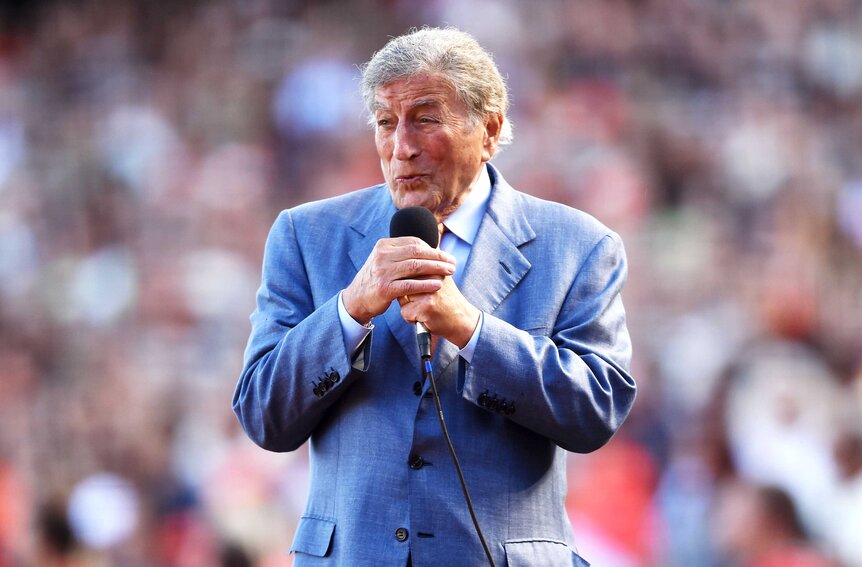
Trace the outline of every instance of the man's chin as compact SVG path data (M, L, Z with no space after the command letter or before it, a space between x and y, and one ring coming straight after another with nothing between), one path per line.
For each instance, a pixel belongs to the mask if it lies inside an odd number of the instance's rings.
M400 209L413 206L421 206L434 212L439 203L425 192L419 192L414 191L410 192L399 192L393 195L393 199L397 208Z

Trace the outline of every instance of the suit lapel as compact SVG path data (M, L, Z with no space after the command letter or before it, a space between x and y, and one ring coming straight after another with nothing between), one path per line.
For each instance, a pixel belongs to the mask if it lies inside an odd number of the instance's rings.
M385 185L381 185L372 196L367 207L350 225L351 229L356 233L348 252L351 259L357 271L362 267L373 249L377 241L381 238L388 237L389 222L396 209Z
M348 252L357 272L362 267L369 256L378 240L389 236L389 222L396 210L387 188L383 185L364 214L360 215L350 226L356 232L356 237ZM398 303L394 300L385 313L374 320L375 326L385 322L385 326L401 346L407 357L415 367L417 374L421 374L421 368L414 326L410 325L402 319Z
M519 205L517 192L506 183L494 167L488 165L492 183L492 193L475 241L470 252L460 290L467 300L485 313L493 313L529 271L531 264L518 248L536 236ZM447 341L440 341L435 357L435 366L438 376L442 374L457 356L457 347Z

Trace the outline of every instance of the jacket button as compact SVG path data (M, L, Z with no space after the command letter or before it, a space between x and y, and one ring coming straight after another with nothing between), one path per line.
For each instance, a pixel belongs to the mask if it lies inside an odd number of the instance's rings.
M484 408L487 407L488 403L488 396L485 392L479 396L478 401L479 405Z
M413 392L416 396L420 396L422 392L422 386L421 382L417 381L413 383Z
M338 372L334 370L331 370L327 375L328 380L333 384L338 382L340 378L340 376Z
M397 541L402 542L406 541L409 537L409 533L407 529L401 527L395 530L395 537Z
M411 469L418 470L422 468L425 464L424 459L420 456L415 454L410 456L408 463Z

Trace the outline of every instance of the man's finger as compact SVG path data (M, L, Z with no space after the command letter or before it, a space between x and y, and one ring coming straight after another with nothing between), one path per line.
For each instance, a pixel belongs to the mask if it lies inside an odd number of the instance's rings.
M403 279L416 278L420 276L449 276L455 273L455 265L447 262L410 258L392 264L393 269L392 274L393 279Z
M442 278L431 278L429 279L404 279L391 282L389 290L394 299L398 299L400 304L406 303L405 296L410 296L412 301L416 301L416 295L433 293L439 290L442 286Z
M427 243L418 238L410 236L411 237L400 237L387 239L383 239L379 242L385 242L387 246L387 253L391 255L391 259L395 260L400 259L414 258L439 261L454 264L456 261L455 257L448 253L439 249L430 247Z

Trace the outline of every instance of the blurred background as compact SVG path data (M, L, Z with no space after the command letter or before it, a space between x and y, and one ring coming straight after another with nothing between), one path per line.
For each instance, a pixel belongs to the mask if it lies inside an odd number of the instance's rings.
M587 210L624 236L631 268L625 293L640 393L633 414L613 442L596 454L570 456L568 505L580 552L598 567L862 567L862 4L857 0L514 0L186 1L81 0L0 2L0 566L289 567L287 551L307 493L307 451L272 455L249 443L229 408L248 332L265 236L280 209L382 181L358 92L358 66L391 37L418 25L454 25L473 33L494 55L511 88L515 142L493 161L515 188Z

